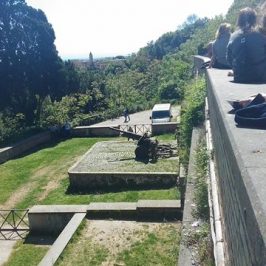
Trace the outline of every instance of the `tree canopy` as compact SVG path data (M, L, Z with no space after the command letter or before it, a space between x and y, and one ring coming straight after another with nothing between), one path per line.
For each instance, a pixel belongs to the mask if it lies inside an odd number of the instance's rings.
M32 123L33 116L32 112L34 103L37 104L36 95L38 95L40 99L44 99L47 94L57 96L59 92L57 87L60 70L62 67L62 62L58 55L54 44L55 34L51 25L49 24L45 15L42 10L37 10L27 5L24 0L1 0L0 5L0 109L7 107L14 109L15 112L24 112Z

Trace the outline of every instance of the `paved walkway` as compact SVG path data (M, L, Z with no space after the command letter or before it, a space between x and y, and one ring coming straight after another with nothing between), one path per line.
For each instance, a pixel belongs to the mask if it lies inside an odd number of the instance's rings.
M126 123L124 123L124 116L121 116L117 118L113 119L107 120L103 122L92 125L95 126L105 126L116 125L120 125L124 124L126 125L145 124L151 124L151 120L149 118L151 114L151 110L145 110L147 111L137 112L139 113L130 114L130 121Z
M109 120L107 120L103 122L92 125L95 126L106 126L123 125L121 124L128 125L147 124L151 124L151 122L150 118L152 110L147 110L145 111L139 112L132 114L130 114L130 121L126 123L124 123L124 116L121 116L115 119ZM175 122L177 120L175 119L179 116L180 112L180 108L179 106L175 106L173 107L172 108L172 112L174 119Z
M15 240L0 240L0 265L3 265L6 261L7 263L8 258L12 251L14 246L15 245L17 241Z

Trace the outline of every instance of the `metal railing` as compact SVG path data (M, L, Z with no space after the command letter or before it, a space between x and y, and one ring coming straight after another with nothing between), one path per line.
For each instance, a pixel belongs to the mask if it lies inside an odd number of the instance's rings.
M120 130L133 132L134 133L142 135L146 133L148 133L150 136L152 132L152 129L151 124L136 124L134 125L120 125L119 128Z
M29 209L12 209L10 210L0 210L0 240L5 240L24 239L29 231L28 216Z

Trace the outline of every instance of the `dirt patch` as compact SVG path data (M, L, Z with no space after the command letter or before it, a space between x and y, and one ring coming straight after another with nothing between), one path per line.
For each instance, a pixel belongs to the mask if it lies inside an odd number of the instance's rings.
M141 240L147 233L152 231L158 227L158 223L141 223L133 221L113 221L98 220L94 221L88 221L88 224L85 237L90 238L93 244L99 244L103 246L109 250L111 257L114 257L123 250L127 249L134 243Z
M0 204L0 209L11 209L13 208L26 197L28 193L36 187L36 186L35 182L31 182L24 185L20 188L16 190L11 194L9 198L4 204Z
M111 265L116 265L114 261L119 253L130 248L133 244L144 239L150 233L155 232L159 232L160 228L164 226L168 226L170 224L154 223L148 223L132 221L94 220L96 221L87 221L87 225L85 230L84 237L91 241L92 245L101 246L108 250L108 256L106 260L100 265L104 266ZM180 226L180 223L175 223L177 230Z
M60 179L54 180L50 180L44 188L43 186L43 190L44 190L41 194L38 199L40 201L44 200L48 195L49 193L59 187L59 180L63 179L61 177Z

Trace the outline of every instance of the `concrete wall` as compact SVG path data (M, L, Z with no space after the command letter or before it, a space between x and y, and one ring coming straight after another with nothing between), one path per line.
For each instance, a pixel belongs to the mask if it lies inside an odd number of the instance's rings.
M8 160L20 155L29 150L41 144L49 142L51 138L51 133L48 131L33 136L22 141L11 146L1 149L0 150L0 163L2 163Z
M175 122L169 122L167 123L158 123L152 124L152 135L158 135L166 133L174 133L176 132L179 125L179 123Z
M209 104L211 128L212 128L219 187L220 191L220 196L224 226L224 236L228 258L228 265L246 266L253 265L266 265L266 172L266 131L264 130L243 128L237 127L234 121L234 115L230 113L231 107L226 100L233 99L244 99L259 92L266 93L266 84L237 84L232 82L232 77L227 76L228 70L210 69L207 72L208 100Z

